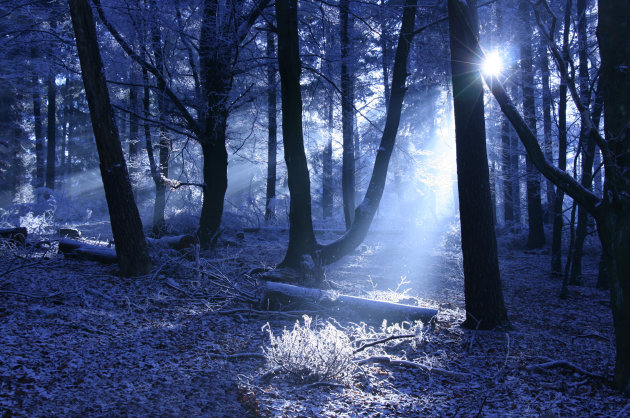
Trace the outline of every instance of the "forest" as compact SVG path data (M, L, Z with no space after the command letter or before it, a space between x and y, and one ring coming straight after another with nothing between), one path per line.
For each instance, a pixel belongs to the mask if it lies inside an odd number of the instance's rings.
M630 416L630 2L619 0L0 0L0 412L2 416L498 416Z

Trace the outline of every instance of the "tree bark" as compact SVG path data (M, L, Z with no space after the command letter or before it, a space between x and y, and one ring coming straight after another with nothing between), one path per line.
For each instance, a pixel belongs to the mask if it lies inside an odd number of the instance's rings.
M45 183L45 170L44 147L44 141L42 124L41 105L41 98L39 88L39 80L37 76L33 76L33 91L32 95L33 103L34 128L35 140L36 169L33 187L36 188L44 187Z
M129 107L132 112L129 117L129 135L128 144L129 168L134 196L137 201L138 195L138 187L133 185L134 176L139 170L139 165L140 137L139 131L140 121L138 115L140 111L139 106L138 87L131 85L128 90L128 95ZM134 77L136 69L132 67L130 80L134 83L138 77Z
M388 168L395 142L401 115L403 101L406 90L407 65L410 46L413 35L417 0L406 0L403 13L402 22L394 63L389 106L387 111L385 125L377 153L371 178L363 200L356 209L353 224L344 236L337 240L322 247L317 253L317 260L323 265L331 264L350 252L362 242L366 235L379 205L385 186Z
M608 278L611 290L612 309L616 335L616 362L614 382L618 388L630 393L630 256L630 175L630 79L628 73L630 66L630 39L627 35L630 31L630 3L622 1L598 0L599 20L597 32L601 59L601 76L600 80L604 103L604 119L608 149L603 150L606 154L604 161L612 160L612 164L607 164L605 172L604 197L602 204L601 215L596 218L607 266Z
M513 186L511 156L512 152L511 145L512 140L511 136L511 128L507 119L503 115L501 126L501 141L502 146L501 163L503 174L503 198L504 220L507 224L515 221L514 215Z
M56 91L55 76L51 69L51 72L47 81L47 96L48 100L47 109L47 148L46 171L46 187L52 190L55 188L56 139Z
M153 216L153 224L152 231L154 235L159 237L166 232L165 216L166 200L166 193L167 187L165 179L169 177L169 163L171 144L168 134L164 126L158 127L159 151L159 160L157 169L153 176L155 187L155 196ZM151 0L149 13L152 15L151 24L151 42L155 64L156 68L160 71L165 71L165 61L163 53L162 40L158 19L158 9L155 0ZM164 76L156 79L157 95L157 107L160 119L164 122L167 116L166 77Z
M268 221L275 217L276 180L277 154L277 105L276 68L272 61L275 59L275 44L272 31L267 31L266 51L269 62L267 69L267 106L268 128L268 148L267 171L265 218Z
M542 100L543 122L543 131L544 135L543 144L546 157L549 161L553 161L552 142L552 124L551 119L552 97L550 86L550 76L548 55L546 46L546 42L543 37L540 37L539 48L538 52L539 56L539 63L542 85ZM551 223L554 218L554 203L555 199L554 186L552 182L547 179L546 186L546 203L544 219L546 223Z
M327 140L323 150L322 163L323 180L322 183L322 202L323 218L327 219L333 216L333 158L332 151L333 139L334 121L333 117L334 103L334 95L331 93L328 98L327 119L328 124L327 129Z
M300 86L301 63L299 53L299 45L297 13L297 0L277 0L275 5L278 33L278 60L281 83L284 153L288 174L288 182L290 194L290 210L289 217L290 225L288 250L280 266L298 269L303 255L313 254L316 248L316 240L313 232L311 208L310 181L304 147L302 125L302 102Z
M337 314L349 314L363 321L370 320L380 324L385 320L393 322L422 320L426 323L438 313L436 309L425 308L390 302L374 300L352 296L334 294L323 290L296 286L288 284L268 281L264 283L264 290L261 300L261 306L265 308L272 307L277 309L291 305L314 305Z
M531 34L531 22L530 7L528 3L524 2L520 2L519 9L522 21L522 28L520 48L521 56L521 81L523 97L523 108L527 125L532 132L536 137L536 123L534 93L534 79ZM543 224L543 214L541 200L540 175L536 169L528 153L526 160L527 203L529 232L526 247L530 249L539 248L545 244L545 238Z
M475 50L478 23L473 19L468 5L458 0L449 0L448 5L453 93L455 122L458 183L459 194L465 294L467 318L463 325L471 328L490 329L509 325L502 292L498 263L497 243L495 234L489 180L484 111L483 86L476 61Z
M342 190L344 214L346 229L350 228L354 218L355 202L355 157L353 136L354 102L354 77L351 68L349 29L351 25L349 21L349 5L348 0L340 0L339 6L340 10L341 31L340 35L341 55L341 95L342 117L343 153L342 158Z
M108 206L113 235L117 245L118 264L123 276L145 275L150 270L151 265L140 218L133 196L126 165L122 151L106 84L104 71L97 40L95 24L90 6L86 0L68 0L86 94L100 161L101 174Z
M390 97L389 72L389 50L387 45L386 30L385 16L383 15L382 11L385 6L385 0L380 0L381 22L381 31L379 41L380 42L382 61L381 61L383 76L384 97L385 103L385 109L387 110L389 106Z
M563 219L564 191L562 188L557 188L554 203L554 220L553 220L551 268L552 275L560 277L562 273L562 241ZM558 169L566 172L567 140L567 123L566 119L567 103L567 81L563 78L561 78L559 90L558 119ZM563 37L562 51L564 58L564 67L565 73L568 69L566 65L569 55L568 49L569 47L570 19L572 4L572 0L567 0L565 6Z

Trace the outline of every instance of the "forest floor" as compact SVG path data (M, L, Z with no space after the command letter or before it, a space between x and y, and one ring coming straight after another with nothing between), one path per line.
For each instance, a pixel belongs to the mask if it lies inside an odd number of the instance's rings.
M2 242L0 263L0 410L3 416L389 416L485 416L508 415L581 416L630 416L630 401L609 386L614 365L614 337L608 292L595 289L598 255L595 244L587 247L584 271L585 286L571 286L568 299L559 300L560 280L549 277L550 248L525 253L519 246L526 237L514 233L499 235L500 263L506 304L513 329L500 331L465 330L459 327L464 318L463 276L456 228L447 223L427 231L373 232L353 254L326 269L326 279L336 285L342 293L396 301L440 309L433 324L354 324L340 317L332 322L346 333L375 339L412 331L415 337L381 343L361 352L359 356L386 356L399 363L360 365L342 381L298 382L284 375L269 374L261 349L269 344L269 329L277 335L303 319L301 313L262 312L225 298L239 291L255 291L254 280L245 276L253 268L271 266L281 260L288 234L269 230L241 234L237 230L224 233L224 245L202 257L199 263L165 250L153 250L155 272L135 279L119 279L116 267L65 258L57 253L54 236L45 237L51 242L36 247L14 247ZM333 232L318 236L323 241L336 238ZM83 234L90 239L90 227L83 227Z

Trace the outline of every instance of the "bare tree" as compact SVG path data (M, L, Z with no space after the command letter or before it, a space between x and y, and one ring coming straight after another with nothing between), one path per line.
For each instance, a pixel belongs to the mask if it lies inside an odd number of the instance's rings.
M95 138L100 161L101 175L105 191L120 270L125 277L145 274L150 270L151 265L139 213L134 200L126 164L124 159L104 74L102 61L98 45L95 25L90 5L87 0L68 0L84 84Z

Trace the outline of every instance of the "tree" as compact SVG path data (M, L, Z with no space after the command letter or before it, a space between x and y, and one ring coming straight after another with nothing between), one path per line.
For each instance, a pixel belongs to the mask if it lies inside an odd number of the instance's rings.
M197 233L202 247L207 248L213 245L219 237L227 182L228 153L226 148L228 119L233 107L231 95L240 49L250 30L270 0L253 1L249 8L235 2L220 2L216 0L204 0L202 9L201 25L198 48L190 48L198 51L198 69L194 59L189 60L195 91L198 95L195 101L195 113L188 108L189 100L167 84L169 74L157 66L142 53L136 51L107 18L99 0L93 0L101 20L127 55L155 78L157 84L163 87L163 93L191 136L197 140L201 146L203 158L203 194L199 228ZM173 180L166 179L170 184ZM189 45L185 39L184 44Z
M86 0L68 0L86 94L95 138L100 161L101 175L105 191L120 270L123 276L132 276L146 274L152 268L139 214L134 200L126 164L124 159L104 74L102 61L97 41L96 28L90 6Z
M562 258L561 260L562 246L563 212L564 196L564 191L561 187L556 189L553 212L554 216L553 222L551 267L552 275L560 276L562 268ZM561 79L561 83L559 89L558 114L558 170L566 171L567 144L567 83L565 79ZM565 5L564 24L562 39L563 71L568 72L567 64L569 56L568 49L570 25L570 14L572 6L572 0L567 0Z
M303 255L313 254L316 244L312 223L311 208L310 181L304 147L302 125L302 102L300 86L301 65L299 53L297 7L297 0L276 0L275 5L278 36L278 63L281 82L282 114L284 153L288 174L288 184L291 197L289 218L290 222L288 250L281 265L293 268L299 268Z
M601 74L600 78L604 107L605 137L600 136L592 118L591 110L581 102L579 91L567 73L562 53L557 48L544 25L539 25L549 42L549 46L579 112L581 122L585 124L602 152L605 170L603 198L599 197L567 173L556 168L545 157L535 136L511 102L499 80L493 78L487 81L495 98L515 128L532 161L541 173L583 206L595 218L603 252L603 260L611 292L611 302L616 338L616 362L614 380L615 386L622 390L630 391L630 256L630 166L630 79L627 75L627 69L630 62L630 38L624 35L630 31L630 4L623 1L600 1L598 2L599 20L597 34L601 60ZM477 46L476 51L483 55Z
M467 318L463 325L471 328L490 329L509 325L502 292L499 271L497 245L494 227L493 203L490 191L484 112L483 85L474 48L477 42L477 21L471 14L470 5L456 0L449 0L448 5L453 95L455 122L457 166L465 293Z
M522 31L520 44L521 60L521 80L523 103L523 111L528 125L531 131L536 135L536 110L534 98L534 80L533 59L531 35L531 16L529 6L527 2L520 2L519 9L521 15L522 27ZM529 231L526 247L531 249L543 247L545 239L543 224L543 215L541 199L540 175L536 170L528 154L526 157L526 176L528 221Z
M340 0L339 6L340 10L341 31L340 35L341 55L341 95L342 117L343 153L342 160L342 190L344 214L346 229L350 228L354 217L355 203L354 197L355 193L355 151L353 139L354 101L354 84L351 61L349 31L352 25L349 21L349 4L348 0Z
M578 74L580 99L585 106L593 105L592 113L594 125L598 127L602 110L600 97L594 101L591 100L591 90L588 58L587 9L587 0L577 0L577 13L578 57L579 61ZM578 206L578 217L571 263L570 284L582 284L582 257L583 247L587 232L588 214L584 207ZM581 184L588 189L592 189L592 173L595 150L595 141L587 125L583 123L580 130L580 139L579 144L581 155Z
M267 33L266 44L266 51L269 62L267 70L267 109L268 131L268 148L267 171L266 199L265 208L265 219L268 221L275 216L274 205L276 194L276 177L277 137L277 103L276 68L272 61L275 59L275 45L273 32L270 29Z
M47 107L47 147L46 170L46 187L50 189L55 189L55 174L56 152L56 131L57 127L56 122L56 94L55 73L50 72L47 82L47 96L48 100Z
M281 79L284 147L289 179L289 189L291 194L289 243L286 254L281 266L299 269L304 257L310 256L316 264L327 265L341 258L359 245L365 237L379 205L385 185L389 163L394 146L399 124L403 101L406 89L407 63L411 41L415 33L414 26L417 0L406 0L403 10L402 23L394 63L390 98L386 119L371 178L364 198L355 210L353 223L345 235L330 244L319 246L314 237L311 214L310 181L304 151L301 117L302 103L299 81L301 64L299 54L297 23L297 0L283 0L276 2L276 17L278 24L278 56Z

